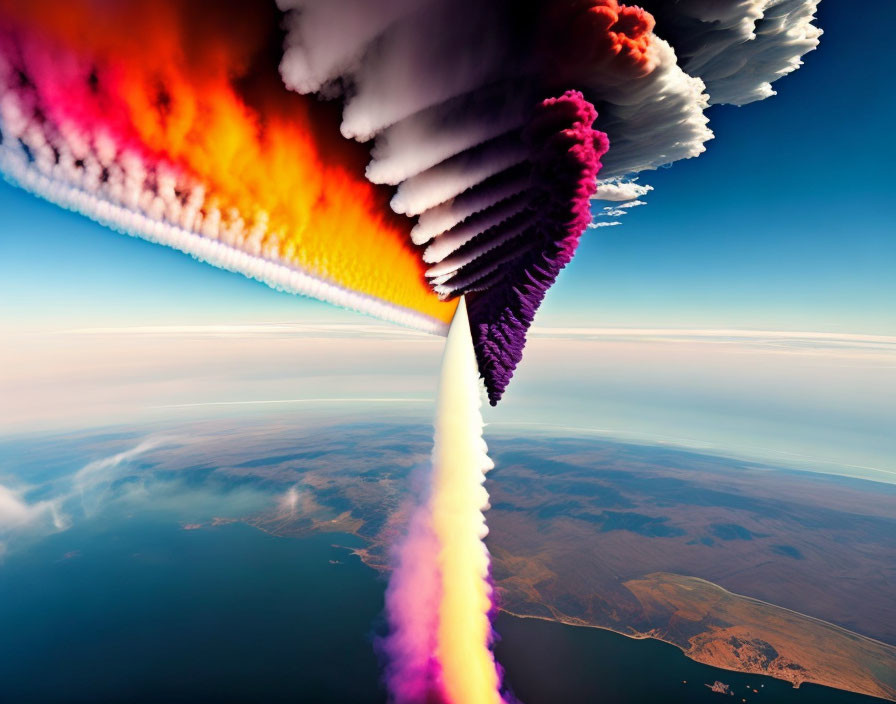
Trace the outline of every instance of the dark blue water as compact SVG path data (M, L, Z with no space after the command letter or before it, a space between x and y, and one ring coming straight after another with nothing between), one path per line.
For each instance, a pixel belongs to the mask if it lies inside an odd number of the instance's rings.
M370 631L382 608L382 582L345 549L332 548L333 535L320 535L301 540L277 538L240 524L186 532L177 526L128 521L111 528L97 525L73 529L47 539L24 554L9 556L0 570L0 701L5 702L171 702L382 702L378 663L371 645ZM334 536L343 545L355 540L349 536ZM81 554L62 557L77 549Z
M0 568L0 703L197 703L307 702L312 704L385 702L372 635L380 620L384 584L378 576L337 544L352 545L351 536L320 535L305 539L277 538L238 523L186 531L169 519L108 517L87 522L8 556ZM681 702L757 702L807 704L856 704L875 700L810 685L798 690L775 680L726 672L688 661L677 648L653 641L635 641L612 633L502 615L497 622L503 638L497 650L514 690L526 704ZM733 686L735 697L713 693L703 685L718 679Z

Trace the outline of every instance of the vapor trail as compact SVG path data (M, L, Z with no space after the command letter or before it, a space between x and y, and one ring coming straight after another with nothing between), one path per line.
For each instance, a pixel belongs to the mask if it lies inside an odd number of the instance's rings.
M429 494L411 517L408 535L399 550L397 563L387 594L387 608L392 632L384 644L391 660L386 676L394 700L400 704L437 701L449 704L502 704L501 678L490 647L493 637L489 613L492 609L492 588L489 582L489 554L483 542L487 529L483 512L488 506L488 495L483 485L486 473L492 466L482 434L480 383L465 302L462 297L448 334L439 382Z

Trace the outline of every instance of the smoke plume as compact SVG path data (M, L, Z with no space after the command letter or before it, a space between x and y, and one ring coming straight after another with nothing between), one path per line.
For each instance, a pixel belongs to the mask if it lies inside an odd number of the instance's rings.
M635 176L702 153L711 135L705 110L712 103L744 104L773 94L772 82L800 66L802 56L816 47L821 32L813 23L818 0L648 0L641 8L614 0L491 0L283 0L249 3L227 0L211 8L184 0L140 0L112 4L97 0L0 0L0 168L8 179L116 229L163 243L273 285L443 335L461 294L468 294L478 362L492 403L500 399L522 355L525 338L542 298L573 253L590 216L584 200L632 201L650 190Z
M493 638L490 619L493 603L489 572L489 556L483 540L487 533L483 512L488 506L488 496L483 484L486 472L492 467L482 435L483 423L480 412L480 387L465 303L462 297L445 345L438 391L432 470L428 491L410 520L407 536L399 548L386 599L391 631L384 644L388 658L387 683L395 703L441 702L445 704L502 704L501 677L490 648Z

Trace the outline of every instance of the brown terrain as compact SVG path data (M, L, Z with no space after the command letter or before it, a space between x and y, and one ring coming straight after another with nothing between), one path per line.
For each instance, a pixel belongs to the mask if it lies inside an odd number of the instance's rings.
M647 619L657 626L645 634L677 645L693 660L723 668L772 676L799 685L804 682L813 682L888 699L896 698L896 668L891 667L896 657L896 648L827 623L764 602L728 592L717 585L697 578L663 573L656 573L624 583L642 606Z
M771 675L797 684L810 681L896 701L896 648L888 644L896 641L896 492L892 486L825 476L785 471L680 451L599 443L585 452L586 440L554 441L548 454L538 441L517 441L511 452L495 453L498 468L492 478L491 547L503 608L513 613L606 628L637 637L655 637L677 645L692 659L727 669Z
M896 701L896 485L781 469L671 448L630 445L593 438L498 437L489 438L495 467L487 483L491 498L489 545L501 608L513 614L610 629L630 636L656 638L675 644L694 660L729 669L772 676L794 683L813 682ZM277 535L300 535L322 531L351 533L364 539L366 546L356 552L373 568L388 569L388 547L400 537L417 471L428 464L431 430L424 425L367 424L313 430L301 438L267 430L256 438L216 439L217 458L205 447L195 447L202 468L219 476L299 494L295 502L243 520Z

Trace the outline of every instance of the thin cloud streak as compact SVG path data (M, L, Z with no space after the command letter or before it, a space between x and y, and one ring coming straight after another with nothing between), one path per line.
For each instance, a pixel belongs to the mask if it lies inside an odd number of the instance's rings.
M259 324L161 325L79 328L57 331L66 335L234 336L241 337L277 335L325 337L321 333L327 333L336 338L359 335L387 338L405 338L431 340L432 336L412 329L374 324L348 324L263 323ZM808 340L835 343L873 343L896 346L896 336L836 332L761 330L742 329L654 328L548 327L535 325L530 329L533 337L550 338L616 337L678 340L683 339L713 340L718 339L759 340Z
M692 338L781 339L806 339L836 342L852 342L877 343L896 345L896 336L875 335L829 332L797 331L777 331L734 329L686 329L664 328L585 328L563 327L543 327L535 326L531 329L533 335L545 338L558 338L592 336L609 337L613 336L622 337L669 338L673 339Z
M487 424L490 434L506 434L514 437L523 427L528 431L548 435L560 433L568 433L575 436L594 435L610 440L649 446L672 447L715 456L728 456L738 460L752 459L764 463L773 462L775 457L791 466L796 466L804 470L811 464L811 471L847 476L856 476L852 472L842 471L852 469L884 475L880 478L862 476L867 480L896 484L896 470L867 465L842 462L832 462L826 457L764 447L723 445L688 437L675 437L658 434L638 433L618 428L581 426L519 421L494 421Z
M339 337L351 335L356 336L360 335L368 337L433 339L433 336L414 330L397 326L354 324L261 323L257 324L176 325L159 325L80 328L61 330L59 334L72 335L140 335L175 336L236 336L240 337L271 335L308 336L320 337L322 333L334 334Z
M343 398L306 398L262 400L244 400L204 402L152 406L148 408L155 409L190 408L197 407L222 406L258 405L279 404L320 403L430 403L432 399L422 398L375 398L363 397Z

